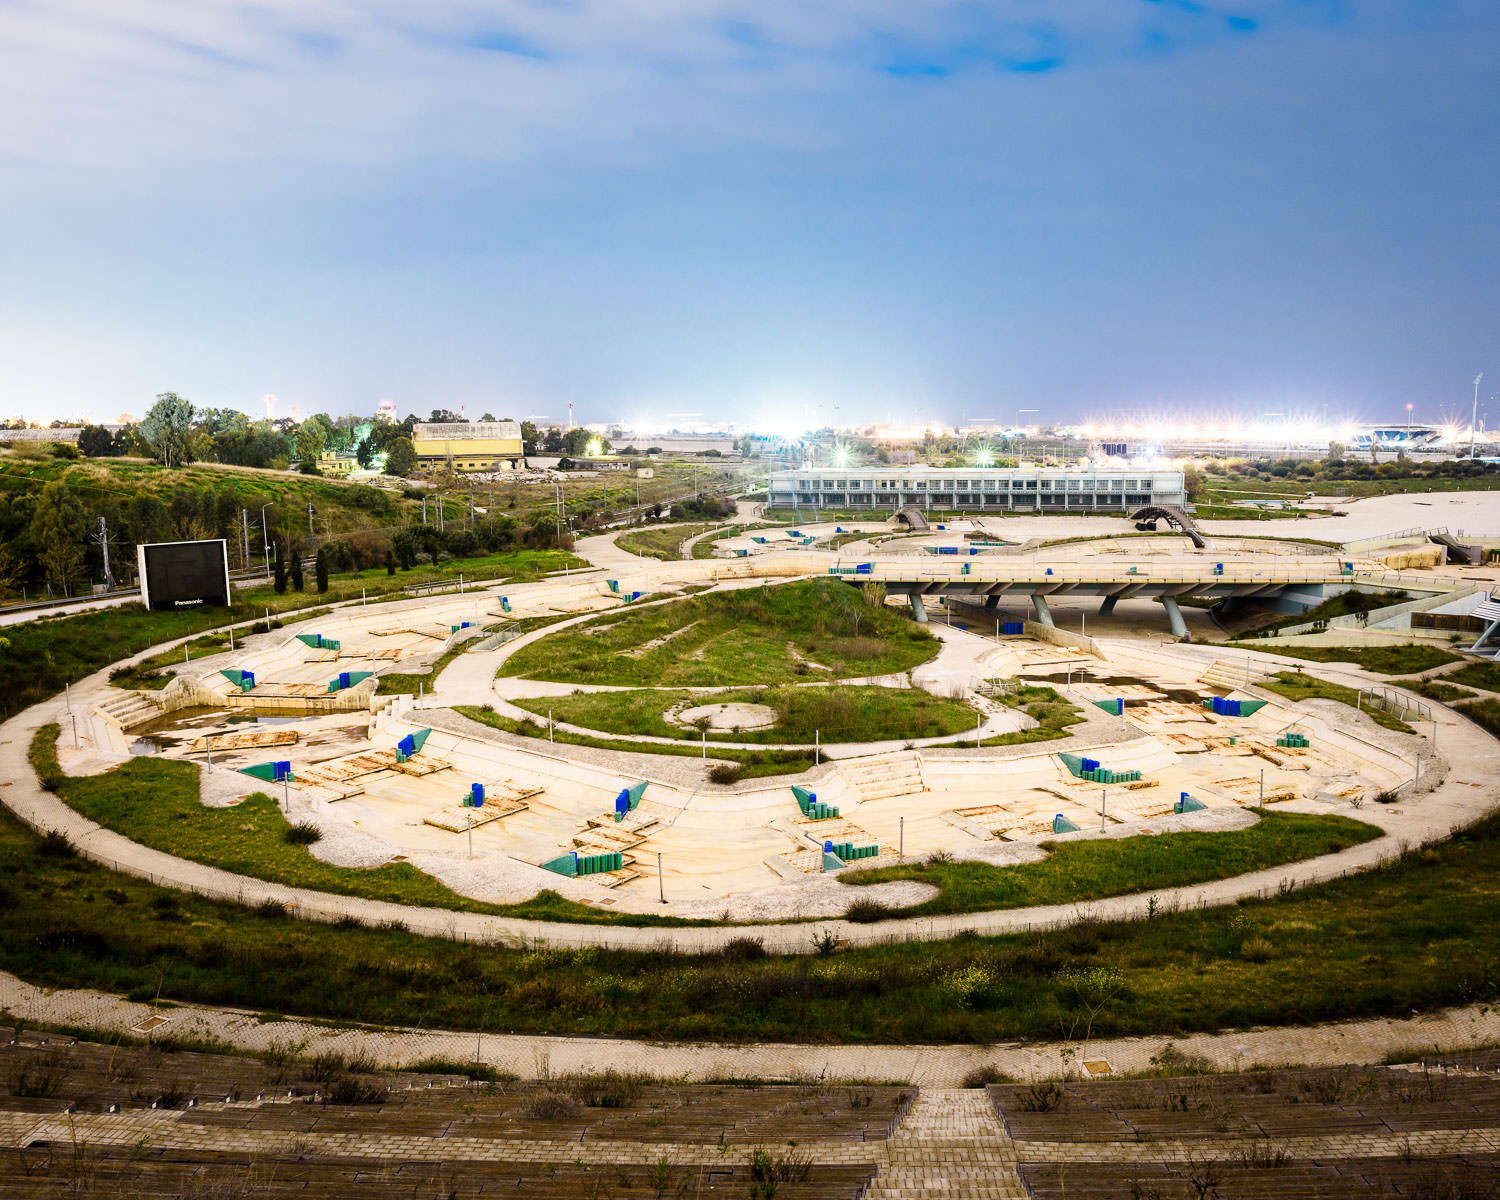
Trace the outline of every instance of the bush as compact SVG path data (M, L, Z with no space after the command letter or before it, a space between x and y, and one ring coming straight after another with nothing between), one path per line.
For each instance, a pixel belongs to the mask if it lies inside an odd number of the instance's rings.
M962 1086L967 1089L983 1088L989 1085L1009 1082L1009 1077L992 1065L986 1065L972 1070L965 1075Z
M40 853L48 857L63 859L76 857L77 850L62 831L49 830L42 836L39 846Z
M538 1094L525 1109L526 1114L534 1119L547 1120L570 1118L577 1114L579 1106L571 1097L549 1091L545 1091Z
M720 954L725 960L733 962L742 962L766 958L768 954L760 937L740 937L729 940L721 949Z
M893 910L887 905L878 901L862 898L851 903L845 913L845 920L856 923L874 923L891 918L894 914Z
M342 1077L333 1081L323 1099L323 1104L348 1105L377 1105L385 1103L389 1096L389 1088L350 1077Z
M314 825L309 822L297 822L287 826L283 834L283 838L288 844L305 846L314 844L321 839L321 831Z
M709 780L716 784L727 785L739 782L743 777L743 768L741 764L722 763L716 765L709 770Z

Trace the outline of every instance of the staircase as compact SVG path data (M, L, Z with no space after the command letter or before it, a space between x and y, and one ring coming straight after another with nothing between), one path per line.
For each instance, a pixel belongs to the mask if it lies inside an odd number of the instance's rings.
M887 1157L866 1195L866 1200L965 1200L970 1197L992 1200L1023 1200L1028 1195L1018 1176L1016 1148L995 1112L986 1089L923 1089L887 1144Z
M874 800L928 791L919 754L911 751L897 751L891 753L838 761L838 770L845 780L859 795L862 800Z
M1261 681L1267 677L1265 672L1255 665L1247 666L1246 662L1240 661L1216 659L1204 673L1198 677L1198 682L1211 687L1231 690Z
M95 704L95 711L123 731L145 724L160 717L163 710L154 692L131 689L115 689L115 693Z

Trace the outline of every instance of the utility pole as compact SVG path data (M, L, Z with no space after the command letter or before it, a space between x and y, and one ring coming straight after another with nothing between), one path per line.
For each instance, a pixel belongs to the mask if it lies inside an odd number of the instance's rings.
M111 571L109 557L109 543L106 519L101 515L98 519L98 528L94 538L100 543L103 556L103 567L106 590L113 589L114 581Z
M307 506L308 510L309 530L310 539L315 536L313 525L314 505L310 500Z
M249 553L248 530L248 510L242 507L242 548L243 552L242 559L244 567L247 571L249 566L248 557Z

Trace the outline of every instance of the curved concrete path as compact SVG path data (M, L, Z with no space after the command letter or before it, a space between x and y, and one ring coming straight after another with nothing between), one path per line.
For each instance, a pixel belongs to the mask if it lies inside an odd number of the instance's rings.
M0 973L0 1012L32 1024L86 1031L100 1036L127 1035L148 1016L166 1017L158 1036L212 1041L254 1054L305 1041L309 1055L338 1051L389 1067L410 1067L429 1059L481 1063L525 1077L598 1071L602 1062L617 1070L692 1080L746 1078L838 1081L848 1079L912 1083L925 1088L955 1088L970 1071L990 1066L1015 1079L1055 1079L1077 1074L1083 1057L1105 1059L1117 1074L1148 1071L1167 1043L1223 1072L1256 1066L1312 1066L1378 1063L1391 1056L1455 1052L1500 1042L1500 1008L1476 1006L1398 1018L1377 1018L1313 1026L1091 1040L1087 1042L875 1045L666 1043L627 1039L498 1034L406 1028L339 1028L314 1020L262 1021L254 1011L189 1004L153 1005L87 989L42 989L7 973Z

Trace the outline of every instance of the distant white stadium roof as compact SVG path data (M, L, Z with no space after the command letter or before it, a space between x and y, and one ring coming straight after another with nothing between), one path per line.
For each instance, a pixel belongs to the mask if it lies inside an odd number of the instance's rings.
M413 426L413 437L417 440L434 440L507 439L520 440L522 436L519 423L512 421L487 422L419 423Z

